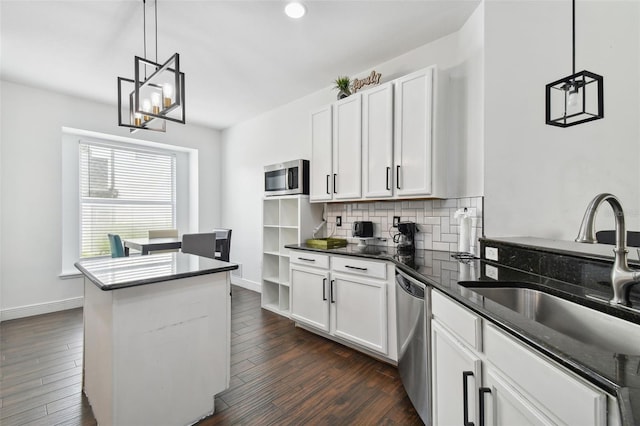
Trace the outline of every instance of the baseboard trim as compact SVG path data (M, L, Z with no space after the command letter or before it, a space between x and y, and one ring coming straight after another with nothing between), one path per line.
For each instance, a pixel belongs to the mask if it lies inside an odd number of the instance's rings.
M261 293L261 284L235 276L231 274L231 283L240 287L260 293Z
M83 306L83 296L51 302L28 305L17 307L4 309L0 311L0 322L3 321L38 315L65 310L77 308Z

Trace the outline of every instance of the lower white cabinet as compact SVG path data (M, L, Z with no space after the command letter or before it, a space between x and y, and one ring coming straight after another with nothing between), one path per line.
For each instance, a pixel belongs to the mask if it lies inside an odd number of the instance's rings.
M292 264L290 270L291 286L290 290L291 304L291 319L307 324L324 331L329 332L329 310L327 302L327 298L329 278L329 271L321 269L302 266Z
M393 360L397 360L396 351L390 349L395 346L395 320L390 324L390 317L395 318L395 309L390 309L391 304L395 307L395 294L389 295L395 288L388 283L387 268L394 268L385 262L345 257L324 255L316 253L291 250L290 267L290 295L291 319L303 325L312 327L313 331L318 331L360 348L382 355Z
M434 425L465 425L469 422L477 423L477 389L480 385L481 371L481 359L464 345L435 320L432 324L432 361L434 367L432 373L433 417Z
M432 293L432 373L434 425L466 424L472 422L477 425L553 425L558 424L581 425L614 425L619 423L615 400L599 389L542 355L534 351L455 301L434 289Z
M387 336L387 283L384 281L351 276L339 273L332 273L331 278L330 304L331 308L331 334L384 354L388 353Z

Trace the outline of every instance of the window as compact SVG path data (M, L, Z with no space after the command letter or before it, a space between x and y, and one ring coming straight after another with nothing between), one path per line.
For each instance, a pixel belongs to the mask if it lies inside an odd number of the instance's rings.
M79 146L80 202L80 257L90 257L110 254L110 249L107 234L112 233L118 234L123 238L147 237L147 230L176 228L176 153L141 148L81 141Z

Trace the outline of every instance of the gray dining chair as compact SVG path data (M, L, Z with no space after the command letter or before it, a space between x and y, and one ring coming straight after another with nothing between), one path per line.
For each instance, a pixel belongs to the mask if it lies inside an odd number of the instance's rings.
M182 252L197 255L214 259L216 258L216 235L215 231L210 233L205 233L183 234L182 239Z

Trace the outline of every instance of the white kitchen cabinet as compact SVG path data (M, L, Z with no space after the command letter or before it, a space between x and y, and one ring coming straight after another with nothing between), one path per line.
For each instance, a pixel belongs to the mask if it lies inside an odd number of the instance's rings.
M330 292L329 283L329 271L323 269L313 268L291 264L291 320L302 322L329 333L330 330L328 297Z
M387 283L384 281L365 278L336 272L332 272L330 293L331 311L331 334L345 339L367 348L384 354L388 353L387 340Z
M484 371L484 386L491 390L491 397L483 396L485 405L485 425L546 425L550 426L556 424L537 409L510 384L508 379L504 378L499 372L500 371L488 365Z
M333 187L333 183L332 179L333 175L332 136L333 129L332 124L333 118L331 105L311 113L311 131L312 159L310 166L310 201L324 201L332 199Z
M463 424L463 420L495 426L521 424L545 425L552 424L607 425L607 403L611 404L608 410L616 410L615 402L601 390L524 345L462 305L434 289L432 293L432 373L434 425ZM618 424L618 419L611 415L609 425ZM464 420L465 406L469 417Z
M394 107L395 121L394 155L395 193L398 197L430 196L434 194L434 156L433 147L434 135L433 120L434 98L434 66L395 80L395 103Z
M310 326L313 331L338 340L353 347L383 356L394 361L397 361L395 322L390 320L395 317L395 295L393 286L388 281L394 267L386 262L343 256L330 256L313 252L292 250L290 255L291 283L291 318L301 325Z
M393 186L394 182L393 171L393 83L390 82L362 92L362 170L363 194L364 198L390 198L393 194Z
M481 361L478 355L464 345L443 327L438 321L434 320L432 324L432 375L433 415L434 425L463 425L473 421L477 425L478 401L478 389L481 383Z
M332 183L334 200L342 200L359 199L362 193L361 188L361 164L362 148L361 105L362 99L360 95L353 95L339 101L334 105L333 136L333 170Z
M446 140L444 118L444 78L438 78L437 66L432 66L373 88L369 88L339 101L330 106L311 114L312 168L311 201L373 200L378 199L447 198L447 171L455 167L446 154L454 140ZM327 127L332 127L332 136L327 136ZM328 118L332 110L332 120Z
M313 228L322 221L321 205L310 204L308 196L302 195L293 196L268 197L263 200L263 236L262 276L261 291L262 307L284 316L289 316L289 303L290 299L289 290L290 285L289 266L289 250L283 246L300 243L311 237Z

